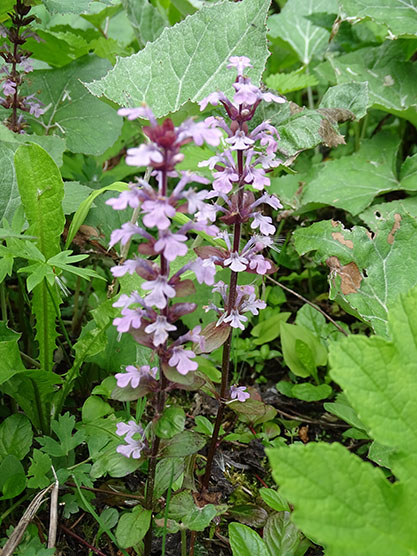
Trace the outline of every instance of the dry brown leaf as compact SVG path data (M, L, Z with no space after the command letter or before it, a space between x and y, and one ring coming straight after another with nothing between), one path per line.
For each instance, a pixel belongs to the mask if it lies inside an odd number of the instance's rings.
M330 269L331 274L340 276L341 280L341 291L344 296L352 293L357 293L359 290L361 282L363 278L359 269L356 263L352 262L345 265L341 265L339 259L335 256L327 258L326 263Z
M396 213L394 216L394 223L392 228L387 238L388 243L392 245L394 242L394 237L396 232L400 227L402 218L400 214Z

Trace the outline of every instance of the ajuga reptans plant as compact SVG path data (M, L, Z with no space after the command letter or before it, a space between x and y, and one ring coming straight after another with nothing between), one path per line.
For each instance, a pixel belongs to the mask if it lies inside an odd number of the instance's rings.
M168 391L183 385L182 377L193 377L186 387L200 388L206 382L195 359L197 353L204 353L223 345L222 378L219 393L212 389L219 402L219 406L202 485L203 491L207 488L225 405L230 399L244 402L250 397L244 386L229 385L229 364L233 329L244 329L249 313L256 315L266 304L257 297L255 286L238 284L241 271L263 276L275 271L274 263L262 254L266 248L274 248L272 217L262 215L261 209L264 204L276 209L282 208L279 199L263 191L270 183L268 173L281 162L275 157L279 138L276 129L267 121L250 130L249 125L261 101L283 103L284 99L256 87L244 73L252 65L246 56L230 58L229 68L237 72L233 102L220 92L213 93L199 103L202 111L208 104L224 106L228 118L209 117L199 123L190 118L177 128L169 118L159 124L149 107L123 108L118 113L130 119L140 118L149 120L149 125L142 128L148 142L128 150L126 161L130 166L147 167L155 186L149 180L139 179L118 197L107 201L115 210L133 209L133 218L111 234L111 244L128 245L134 235L140 238L137 256L123 261L111 271L117 279L128 273L141 276L143 293L122 294L114 304L122 313L113 322L120 333L129 332L136 341L151 350L150 365L128 365L124 371L116 375L118 389L129 389L131 400L133 390L137 398L148 394L154 410L153 422L148 425L131 420L117 424L117 433L124 441L118 448L118 452L128 457L149 459L145 506L151 510L157 458L161 440L154 432L154 426L163 412ZM199 325L178 337L179 319L198 308L194 302L178 302L175 298L192 297L194 290L190 270L198 283L214 287L212 292L220 297L220 303L206 305L205 311L214 311L214 320L203 331ZM191 141L200 147L204 143L217 148L217 152L200 166L208 166L213 174L213 182L192 172L178 171L176 167L184 158L180 148ZM209 244L196 247L190 254L189 238L197 233L209 239ZM230 269L229 284L216 280L216 267ZM150 533L145 538L145 555L150 552ZM178 268L176 258L187 256L187 262Z

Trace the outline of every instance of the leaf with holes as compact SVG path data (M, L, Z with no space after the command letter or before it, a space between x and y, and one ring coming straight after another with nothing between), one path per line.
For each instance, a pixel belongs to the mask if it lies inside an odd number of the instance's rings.
M331 297L336 298L348 309L356 311L362 318L371 325L376 333L387 337L388 331L387 315L388 308L398 296L417 283L417 251L415 247L417 240L417 221L406 214L394 212L377 221L372 229L373 235L364 227L354 226L351 230L345 229L340 222L330 221L318 222L307 228L300 228L294 232L295 247L300 256L313 251L317 261L328 264L330 271Z

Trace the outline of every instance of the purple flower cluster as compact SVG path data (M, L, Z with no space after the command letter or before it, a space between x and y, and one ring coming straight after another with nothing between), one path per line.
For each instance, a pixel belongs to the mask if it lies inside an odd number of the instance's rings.
M33 95L24 96L19 94L18 90L24 79L24 75L31 72L33 68L29 60L31 53L20 48L28 38L32 37L39 41L39 36L27 29L23 31L21 27L25 27L35 20L35 16L28 15L31 7L24 4L23 0L18 0L14 7L15 13L11 13L12 27L0 26L0 35L8 39L11 44L5 43L0 47L0 55L6 63L0 67L0 73L5 75L0 78L1 93L0 95L0 105L12 111L12 115L7 119L6 124L13 132L24 133L25 122L22 114L17 115L17 110L28 113L38 118L50 107L43 107L42 102Z
M115 375L120 388L130 387L143 393L167 390L167 377L175 383L175 374L184 375L197 370L196 353L187 344L191 343L204 353L206 340L200 326L174 339L171 334L179 330L176 321L197 308L193 302L174 302L177 297L193 296L194 284L185 274L193 273L198 283L213 286L213 292L219 294L223 302L222 307L211 304L206 308L215 310L218 318L213 330L237 328L244 329L248 312L256 316L266 303L257 298L254 286L237 284L240 272L264 275L275 271L275 264L261 253L273 245L274 226L271 217L262 214L261 207L282 208L280 200L262 190L270 185L268 173L281 163L276 157L279 137L277 130L267 121L250 130L248 125L261 101L283 103L284 99L255 87L243 71L252 65L247 57L231 57L229 68L237 70L233 102L219 91L200 101L202 111L208 104L224 106L230 122L220 117L209 117L199 123L190 118L177 128L169 118L159 124L149 107L121 108L119 114L131 120L138 118L150 121L143 129L148 141L136 148L128 148L126 162L130 165L150 168L155 187L142 178L116 197L106 202L116 210L134 209L135 218L111 234L110 245L128 245L133 236L140 238L138 254L110 270L115 278L136 273L142 280L142 294L137 291L121 295L113 306L121 308L121 314L113 322L120 334L128 332L141 344L150 348L159 359L161 376L157 382L157 368L127 366L125 372ZM199 165L208 167L213 173L212 187L208 179L191 172L179 171L175 168L184 158L181 148L191 141L200 146L204 143L223 149ZM125 435L126 445L119 446L118 451L129 457L139 457L143 445L143 430L132 421L128 424L119 424L117 434ZM187 241L190 233L202 231L214 238L212 245L195 248L196 258L171 271L174 261L188 253ZM231 386L229 394L232 400L245 401L249 396L244 387ZM214 279L218 266L231 270L230 286ZM187 224L176 224L176 213L188 214ZM247 224L249 238L243 242L243 227ZM222 332L223 342L229 337ZM230 235L226 227L231 227L233 231Z

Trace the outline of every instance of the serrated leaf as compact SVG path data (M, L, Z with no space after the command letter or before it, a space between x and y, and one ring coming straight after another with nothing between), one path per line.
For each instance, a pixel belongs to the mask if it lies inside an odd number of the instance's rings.
M344 228L341 223L330 221L318 222L307 228L299 229L294 232L295 247L299 254L316 251L318 260L326 262L331 270L329 276L332 298L336 295L349 306L360 314L362 318L372 326L377 334L388 336L387 317L388 306L392 304L399 294L404 292L417 283L417 253L413 246L417 240L417 222L409 216L394 213L377 221L371 238L368 230L357 225L350 230Z
M51 105L48 111L41 117L48 130L52 131L56 135L65 137L68 150L72 152L95 155L101 155L114 143L120 134L123 122L112 107L100 101L89 94L80 81L100 77L112 66L108 61L100 58L85 56L59 69L34 71L31 75L31 90L39 90L37 97L46 105Z
M340 11L336 0L288 0L279 14L275 14L269 18L268 25L270 28L269 35L273 38L279 38L287 42L297 54L300 60L304 65L308 65L313 57L318 58L322 57L328 46L330 32L312 23L306 16L316 13L326 12L336 14Z
M42 489L48 486L52 482L47 476L51 471L52 462L49 455L35 448L31 459L31 464L28 470L28 487L36 489Z
M122 106L138 106L144 101L151 107L156 116L160 117L177 110L190 99L195 102L200 100L215 90L230 92L235 75L226 68L230 56L243 54L251 58L254 68L248 72L254 82L258 84L267 57L265 21L270 0L244 0L238 3L225 2L206 6L173 27L164 29L160 37L152 43L148 43L142 51L127 58L119 59L114 69L99 81L92 81L85 84L89 91L97 96L103 95Z
M417 287L400 296L390 310L388 317L391 341L379 337L351 336L331 345L330 351L331 375L341 386L373 438L387 449L391 449L390 466L397 479L392 485L381 471L353 454L337 443L330 445L322 443L268 451L275 478L290 501L295 505L294 520L305 532L326 546L328 555L339 556L377 554L383 556L409 556L417 554L417 532L412 525L417 518L415 500L417 445L417 435L414 425L417 415L417 399L411 393L417 390Z
M350 53L337 57L329 57L329 61L335 73L337 83L347 83L353 81L367 81L369 88L369 105L397 115L407 119L415 125L417 124L417 117L415 91L417 86L417 69L412 62L406 61L404 52L400 41L388 41L379 47L365 47Z
M19 190L26 217L29 223L29 232L37 238L36 245L47 260L60 252L60 237L63 231L65 220L62 208L62 201L64 194L63 182L58 168L53 160L45 150L34 143L27 145L20 145L15 154L15 166ZM32 308L36 321L36 339L39 344L39 358L42 369L49 371L52 367L55 342L57 335L55 322L56 318L55 306L59 305L60 299L55 289L48 286L44 281L33 289Z
M320 102L320 108L341 108L349 110L351 112L359 119L365 116L367 112L367 108L369 104L368 82L356 82L352 81L352 82L340 84L329 88L323 96Z
M377 23L385 25L390 29L391 33L397 37L405 34L415 38L417 31L417 4L415 0L373 0L372 3L367 0L341 0L341 5L346 16L355 18L355 20L360 19L369 18Z
M238 523L229 523L229 538L233 556L254 556L255 554L258 556L271 556L264 542L261 538L258 533L245 525Z
M43 2L45 6L50 12L55 13L62 13L60 14L71 13L78 14L82 12L87 10L92 0L44 0Z
M265 79L265 82L268 87L274 89L282 94L285 94L303 89L309 87L313 87L318 85L318 80L314 75L303 73L296 69L295 71L287 73L278 73L270 75Z
M9 380L14 375L20 371L24 370L25 368L21 359L18 342L20 335L13 331L7 328L6 324L4 322L0 322L0 385Z

